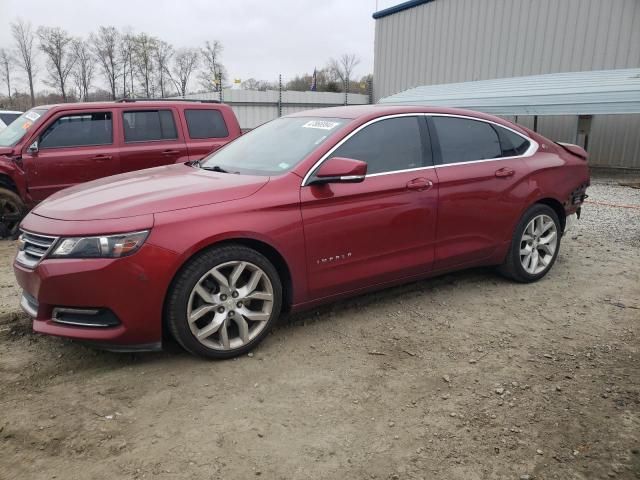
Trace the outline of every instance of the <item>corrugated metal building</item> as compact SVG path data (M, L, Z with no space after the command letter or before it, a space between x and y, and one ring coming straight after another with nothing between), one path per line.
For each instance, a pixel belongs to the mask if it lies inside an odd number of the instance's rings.
M640 0L412 0L376 13L374 81L375 100L419 86L551 73L640 67ZM640 114L627 115L596 115L593 119L589 144L592 165L615 167L640 168ZM538 123L539 132L556 140L574 142L578 118L572 115L541 117ZM520 122L531 127L531 118L519 117Z

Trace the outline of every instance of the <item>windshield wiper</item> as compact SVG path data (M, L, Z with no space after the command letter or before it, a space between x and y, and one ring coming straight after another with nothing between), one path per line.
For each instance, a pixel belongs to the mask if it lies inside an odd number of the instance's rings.
M217 165L213 165L212 167L208 167L200 166L203 170L209 170L213 172L228 173L225 169Z
M217 165L211 166L203 166L199 165L200 167L201 168L205 170L218 172L223 173L231 173Z

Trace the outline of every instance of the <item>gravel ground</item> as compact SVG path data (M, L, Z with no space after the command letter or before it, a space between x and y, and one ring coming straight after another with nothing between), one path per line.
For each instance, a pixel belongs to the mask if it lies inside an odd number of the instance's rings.
M164 353L132 355L96 351L69 341L32 334L29 321L17 310L18 294L10 268L14 244L0 243L0 479L190 479L247 478L290 479L325 478L358 479L639 479L640 471L640 191L617 185L618 179L595 178L580 223L563 241L558 261L545 280L526 286L504 280L489 269L476 269L419 282L334 304L285 321L249 356L226 362L209 362L194 358L172 346Z
M603 238L613 238L620 243L640 247L640 236L638 228L640 213L640 188L632 188L620 185L620 183L627 183L635 180L640 183L640 175L635 176L629 175L619 175L614 177L596 177L592 180L592 184L588 190L589 199L585 211L585 215L581 218L580 227ZM619 205L632 208L614 208L610 205Z

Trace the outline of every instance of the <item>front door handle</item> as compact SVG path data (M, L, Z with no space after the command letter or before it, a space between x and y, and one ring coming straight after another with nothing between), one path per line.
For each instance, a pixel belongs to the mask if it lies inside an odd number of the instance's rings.
M499 178L512 177L515 173L514 169L506 168L506 167L500 169L495 172L495 176Z
M166 150L162 152L162 154L167 156L171 155L175 155L179 153L179 151L177 150Z
M415 190L422 191L427 190L433 187L433 182L425 178L416 178L409 181L406 186L408 190Z
M97 155L93 157L92 156L92 160L97 161L108 161L112 159L112 156L108 155Z

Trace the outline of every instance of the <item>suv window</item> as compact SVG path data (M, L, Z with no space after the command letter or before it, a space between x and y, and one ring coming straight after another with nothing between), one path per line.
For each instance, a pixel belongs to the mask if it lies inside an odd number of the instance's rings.
M454 117L435 116L431 117L439 141L442 163L448 164L487 159L498 158L502 156L501 144L498 135L492 125L482 121Z
M78 146L106 145L112 143L112 116L111 112L91 112L87 113L79 113L61 116L42 133L39 140L39 148L54 148Z
M523 137L511 131L501 127L495 126L494 127L498 134L500 141L503 157L519 156L524 154L530 146L530 142Z
M400 117L378 121L366 127L357 133L332 153L332 157L345 157L365 161L368 165L367 173L370 174L424 167L423 156L423 149L419 121L419 117Z
M21 114L19 113L0 113L0 120L2 120L6 126L10 125L13 121L17 119Z
M220 111L212 109L185 109L185 114L189 135L193 139L216 138L223 138L228 136L228 130Z
M125 142L135 142L177 139L177 132L172 110L145 110L143 111L127 111L123 112L123 121Z

